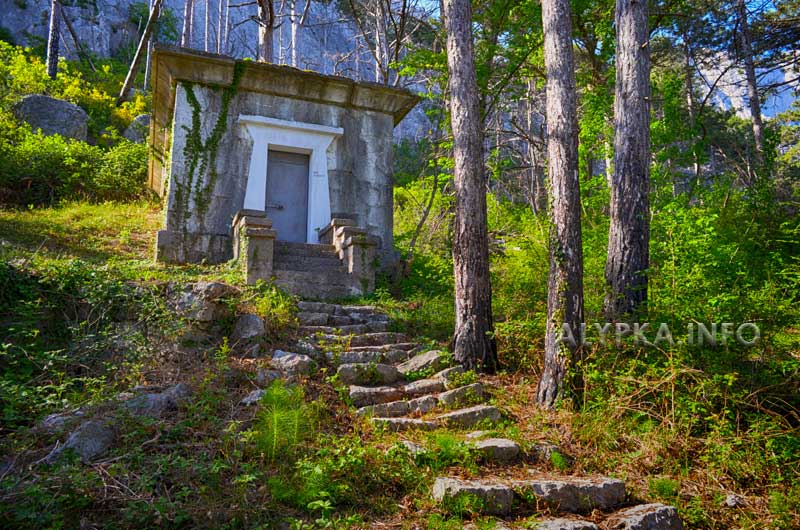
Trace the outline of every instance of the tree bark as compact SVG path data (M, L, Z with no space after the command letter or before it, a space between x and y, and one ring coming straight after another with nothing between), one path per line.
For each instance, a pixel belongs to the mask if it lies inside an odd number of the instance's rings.
M456 360L467 368L492 373L498 366L491 307L491 287L489 271L486 192L484 173L481 121L479 112L478 93L473 51L470 0L445 0L443 13L447 38L451 124L453 137L455 210L453 251L455 283L455 326L453 349Z
M745 0L739 0L737 5L739 16L742 55L748 92L748 96L755 147L755 166L759 170L763 164L764 144L762 115L752 48L752 38L749 26L747 7Z
M216 53L218 54L222 53L222 44L224 35L223 32L224 8L223 4L223 0L218 0L217 26L216 45Z
M647 269L649 265L649 169L650 162L649 111L650 87L649 32L647 0L617 0L615 13L616 27L616 69L614 166L611 194L609 243L605 273L607 288L605 311L607 318L614 320L647 308Z
M58 61L60 38L60 17L61 19L60 5L58 0L51 0L51 6L49 23L48 40L46 63L48 76L52 79L56 79Z
M563 396L567 372L572 361L573 369L579 358L580 346L561 339L564 324L571 326L572 337L580 337L580 330L583 319L582 248L578 143L577 94L571 31L572 27L569 0L542 0L542 12L544 32L544 56L547 78L546 101L548 168L551 224L549 238L549 267L547 317L543 374L538 387L537 400L540 405L550 408Z
M187 48L192 46L193 32L194 4L194 0L185 0L184 5L184 16L181 40L181 46Z
M273 0L257 0L258 8L258 21L259 25L258 38L258 53L257 60L270 63L274 61L274 48L273 43L274 21L274 11Z
M142 59L146 52L147 47L159 16L162 2L162 0L155 0L146 25L130 67L117 100L115 104L119 105L126 99L135 79Z

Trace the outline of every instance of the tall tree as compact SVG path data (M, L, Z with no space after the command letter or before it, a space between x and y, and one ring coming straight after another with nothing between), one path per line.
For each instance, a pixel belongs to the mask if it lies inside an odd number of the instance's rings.
M745 0L738 0L737 7L740 37L739 41L742 60L744 64L745 76L747 87L752 129L754 137L755 149L755 163L758 168L763 164L764 145L763 126L754 59L751 30L750 32L748 10Z
M60 33L60 11L61 7L58 0L51 0L48 36L47 56L46 59L48 76L52 79L56 78L59 51Z
M191 47L193 38L194 8L194 0L185 0L184 5L184 15L181 39L181 47Z
M455 210L453 252L455 283L455 326L453 349L456 360L467 368L494 373L498 364L492 317L488 249L486 187L483 162L483 142L472 36L472 17L470 0L443 0L443 14L447 39L447 59L449 75L449 98L450 116L453 138Z
M544 32L544 58L547 78L546 103L548 169L551 223L549 241L549 265L547 319L545 345L544 371L538 387L537 402L546 407L552 407L562 394L569 361L576 361L581 346L563 337L564 327L569 326L572 337L579 337L583 315L583 275L578 140L577 95L573 49L571 14L569 0L542 0L542 12Z
M616 83L614 109L615 140L614 145L614 166L611 187L610 224L608 254L605 271L607 290L604 309L608 319L618 319L645 308L647 297L647 269L649 265L649 182L650 151L649 130L650 71L648 9L646 0L617 0L615 12L616 32Z
M274 50L273 37L275 22L275 16L273 0L257 0L258 12L257 21L259 26L257 60L265 62L274 62Z
M136 76L138 72L141 61L146 54L148 46L154 31L161 9L162 0L154 0L152 8L138 46L116 103L119 105L126 99L128 94L131 89Z

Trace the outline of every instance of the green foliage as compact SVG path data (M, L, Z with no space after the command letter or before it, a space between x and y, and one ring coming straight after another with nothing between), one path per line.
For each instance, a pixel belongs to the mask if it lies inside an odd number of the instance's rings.
M298 386L291 386L280 380L275 380L267 389L259 404L260 409L253 427L244 434L245 438L254 444L258 451L265 455L271 461L296 455L298 450L298 445L314 435L315 414L312 406L305 402L302 388Z

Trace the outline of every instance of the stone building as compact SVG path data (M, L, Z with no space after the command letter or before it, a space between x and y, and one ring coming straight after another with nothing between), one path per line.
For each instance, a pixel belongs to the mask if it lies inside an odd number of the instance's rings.
M180 263L195 262L220 263L236 258L250 281L273 279L281 286L300 295L323 298L359 294L372 289L375 267L390 268L394 263L392 228L392 140L394 128L419 100L408 91L280 66L161 46L153 55L153 116L150 135L153 148L149 170L150 186L165 198L165 227L158 233L156 259Z

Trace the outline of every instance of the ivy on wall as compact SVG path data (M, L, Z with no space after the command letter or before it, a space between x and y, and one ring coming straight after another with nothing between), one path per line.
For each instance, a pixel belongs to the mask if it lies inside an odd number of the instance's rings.
M183 150L185 173L181 183L176 181L175 202L176 209L179 214L184 232L186 231L186 221L189 216L189 206L193 200L195 212L199 219L203 219L208 210L212 193L218 180L217 159L220 142L227 129L227 124L230 105L233 98L236 94L245 68L245 62L236 62L231 84L222 89L220 110L211 133L203 140L201 126L201 114L203 110L194 89L195 83L185 82L184 86L188 103L192 110L191 127L182 126L186 133L186 140ZM207 174L207 178L202 178Z

